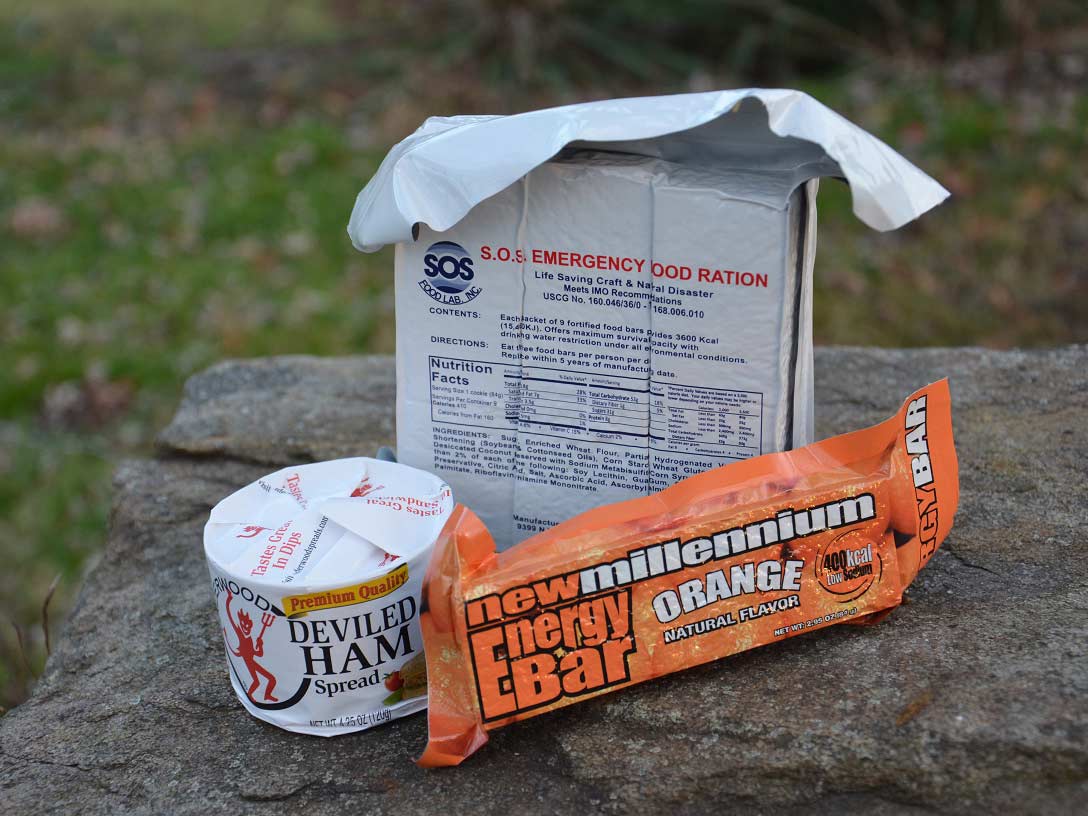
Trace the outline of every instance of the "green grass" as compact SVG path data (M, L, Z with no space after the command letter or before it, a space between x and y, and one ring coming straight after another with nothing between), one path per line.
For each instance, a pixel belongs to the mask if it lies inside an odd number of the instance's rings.
M362 256L350 247L344 229L355 196L391 144L431 113L498 112L601 96L686 90L697 67L715 87L748 84L737 72L756 69L770 28L735 43L736 49L631 46L614 11L596 21L539 25L540 65L526 77L508 45L501 13L476 30L444 38L418 32L419 9L364 3L362 17L338 18L339 3L258 3L243 13L230 4L114 1L95 4L0 2L0 425L0 560L0 707L21 700L45 659L40 609L55 575L62 579L49 611L55 629L104 540L112 469L119 456L147 454L156 431L169 419L186 376L224 357L291 353L340 354L393 350L390 252ZM897 146L953 190L954 200L901 232L878 236L853 220L847 190L830 180L821 189L815 328L817 342L889 345L982 344L1001 347L1088 341L1086 140L1088 101L1080 83L1060 75L1012 90L950 79L939 70L868 61L781 83L802 87ZM553 37L570 28L581 45L564 52Z
M327 354L391 348L387 297L390 255L361 256L345 241L345 220L359 185L373 169L373 158L348 149L342 131L318 121L269 130L241 129L228 137L203 136L167 148L164 168L158 147L125 146L123 152L82 149L63 157L22 144L0 143L0 160L11 182L0 187L0 211L10 210L28 195L52 202L64 213L58 234L36 239L7 238L0 252L5 292L0 335L8 364L0 368L0 410L4 452L0 454L0 515L8 520L2 551L11 566L0 579L2 613L13 618L40 643L31 626L53 573L62 573L61 606L78 583L84 563L101 545L109 499L110 470L118 453L141 453L168 416L186 376L223 357L300 352ZM97 392L116 393L118 405L95 408Z
M105 536L113 463L121 455L146 453L156 430L167 421L186 376L224 357L300 352L326 354L393 349L387 318L390 252L367 257L352 250L344 230L353 199L381 155L352 147L350 129L320 113L296 110L272 126L262 126L249 110L201 111L201 79L188 74L178 45L119 59L116 46L132 28L122 23L113 40L72 27L54 27L0 25L0 279L0 339L6 364L0 367L0 515L7 523L0 551L8 567L0 576L0 706L20 700L45 657L40 608L54 576L61 575L51 620L63 615ZM132 99L158 84L166 98L159 113L139 110L146 100ZM50 223L19 227L17 213L44 206ZM188 42L200 38L200 24L189 21Z

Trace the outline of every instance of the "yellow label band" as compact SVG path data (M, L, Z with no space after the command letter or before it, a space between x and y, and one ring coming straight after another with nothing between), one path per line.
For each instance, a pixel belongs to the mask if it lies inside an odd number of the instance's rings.
M320 592L283 597L283 605L288 617L293 618L303 616L308 612L331 608L347 606L370 601L387 595L403 586L408 580L408 568L405 563L390 573L360 584Z

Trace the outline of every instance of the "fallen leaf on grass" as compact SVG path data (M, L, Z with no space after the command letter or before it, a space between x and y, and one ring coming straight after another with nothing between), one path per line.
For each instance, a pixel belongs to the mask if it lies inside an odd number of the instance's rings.
M66 221L62 210L41 197L30 197L18 201L10 211L8 217L8 225L12 233L23 239L38 240L55 236L65 229Z
M87 377L82 382L68 381L52 386L47 390L43 400L42 419L47 427L63 429L83 429L100 427L122 416L130 405L135 395L134 384L127 380L110 380Z

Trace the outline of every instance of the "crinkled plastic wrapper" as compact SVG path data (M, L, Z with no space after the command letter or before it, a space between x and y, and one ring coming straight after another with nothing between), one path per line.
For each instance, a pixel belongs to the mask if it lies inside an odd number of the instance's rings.
M832 624L876 622L902 601L902 593L948 534L958 505L958 476L947 381L940 381L914 393L894 417L876 426L787 452L767 455L695 475L657 494L589 511L499 554L486 528L469 509L458 505L441 533L425 581L421 621L428 658L429 743L419 763L425 766L457 765L487 742L489 730L614 690Z

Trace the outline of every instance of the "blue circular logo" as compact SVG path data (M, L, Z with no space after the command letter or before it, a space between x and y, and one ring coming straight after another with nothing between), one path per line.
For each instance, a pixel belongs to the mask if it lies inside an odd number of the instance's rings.
M420 288L436 301L449 305L460 305L473 299L483 290L473 282L475 277L474 259L461 245L450 241L440 241L432 244L427 250L424 256L424 277L419 283Z

